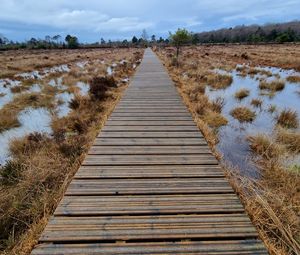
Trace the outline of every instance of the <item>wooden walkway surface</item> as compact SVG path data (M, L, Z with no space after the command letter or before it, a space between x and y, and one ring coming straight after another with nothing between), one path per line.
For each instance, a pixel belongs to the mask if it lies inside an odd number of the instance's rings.
M147 49L143 61L125 94L94 143L81 167L68 188L65 195L39 240L40 244L31 253L37 255L74 254L90 254L109 255L118 254L127 255L200 254L268 254L236 195L226 179L223 172L182 101L163 66L153 52Z

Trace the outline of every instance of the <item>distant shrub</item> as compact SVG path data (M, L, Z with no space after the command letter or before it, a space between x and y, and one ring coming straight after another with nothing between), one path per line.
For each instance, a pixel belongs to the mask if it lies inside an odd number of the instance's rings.
M235 98L241 100L246 97L249 96L250 92L249 90L245 89L241 89L235 93Z

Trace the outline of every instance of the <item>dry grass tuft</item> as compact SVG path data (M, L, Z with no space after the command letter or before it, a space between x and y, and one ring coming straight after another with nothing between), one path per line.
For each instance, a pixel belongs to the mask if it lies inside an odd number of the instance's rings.
M238 90L235 94L235 98L239 100L241 100L248 96L249 96L250 92L248 89L242 89Z
M296 131L292 131L281 128L279 128L276 134L276 138L277 142L278 142L285 145L288 150L293 153L297 153L296 154L300 153L300 133Z
M20 125L20 123L16 115L13 111L5 110L7 109L2 109L0 112L0 117L1 115L0 122L0 133L15 127L19 127Z
M267 136L262 134L258 134L254 136L250 136L247 138L249 142L251 150L255 152L257 154L267 159L272 159L274 158L278 160L281 155L283 154L284 150L284 148L275 142L274 142Z
M211 102L211 106L210 107L212 111L219 113L221 113L223 108L225 104L225 102L224 98L220 97L218 97Z
M204 114L203 119L207 124L207 125L213 128L219 128L219 127L227 125L228 121L224 116L217 112L211 111L207 111L205 115Z
M276 80L274 81L269 82L265 81L261 81L259 85L259 88L262 90L269 90L274 92L276 91L280 91L284 89L285 87L285 82L281 80Z
M224 89L228 87L232 84L233 80L233 77L230 75L214 73L210 73L210 74L206 76L207 81L208 85L215 89Z
M256 115L255 112L251 111L249 108L242 106L241 107L237 107L233 109L230 113L233 117L241 122L251 122L255 119Z
M291 75L292 76L288 76L286 80L291 83L300 83L300 76L296 76L295 74L295 76Z
M297 128L299 125L298 116L297 112L289 109L284 109L276 116L277 124L283 127L290 128Z
M250 104L254 106L255 107L261 107L263 102L262 101L262 100L258 98L256 99L252 99Z

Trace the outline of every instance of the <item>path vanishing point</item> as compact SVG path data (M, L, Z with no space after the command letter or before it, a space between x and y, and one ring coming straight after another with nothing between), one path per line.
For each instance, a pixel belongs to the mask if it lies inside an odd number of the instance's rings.
M226 179L222 170L196 125L162 64L151 50L147 48L142 62L129 87L90 149L86 158L68 188L63 198L40 238L39 243L32 252L33 255L83 254L112 255L130 255L201 254L205 255L230 254L268 254L256 231L237 196Z

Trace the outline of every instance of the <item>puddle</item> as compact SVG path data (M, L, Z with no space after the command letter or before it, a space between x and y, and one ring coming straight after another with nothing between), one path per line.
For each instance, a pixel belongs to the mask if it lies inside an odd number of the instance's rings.
M62 77L58 77L58 78L51 79L48 84L53 87L55 87L61 90L69 89L68 88L68 87L62 84L63 80L63 78Z
M77 82L76 85L80 90L80 94L84 96L88 94L90 88L89 84L82 82Z
M77 66L82 69L84 69L84 67L90 62L88 61L80 61L82 62L77 62L76 65Z
M275 124L275 119L276 112L272 113L271 114L268 110L271 105L276 105L276 111L282 110L286 108L290 108L297 111L299 117L300 115L300 104L299 95L296 93L298 85L287 82L286 81L284 90L275 93L273 97L269 97L268 95L261 95L261 91L259 88L259 80L257 80L257 75L243 77L236 71L228 72L224 71L228 74L231 74L233 78L233 83L227 88L223 90L212 90L208 85L206 89L206 95L212 100L220 97L224 98L225 103L223 108L222 113L229 121L227 126L224 126L219 129L219 135L220 141L216 148L223 154L224 160L233 166L238 167L243 174L253 177L259 177L259 172L250 160L251 156L249 145L246 139L249 135L254 135L258 133L272 134ZM256 112L256 119L251 123L241 123L230 115L230 111L238 106L245 106ZM284 70L272 67L263 69L271 71L274 74L279 74L281 79L283 79L292 74L300 75L292 70ZM233 95L241 88L247 89L251 92L249 96L241 100L237 100ZM252 99L259 99L263 101L261 108L255 107L250 104ZM224 73L223 70L219 72Z
M111 66L108 66L107 69L107 73L110 77L113 73L113 70Z
M52 117L49 111L45 108L36 108L38 109L31 108L27 108L22 111L18 114L18 119L21 125L20 127L15 128L5 131L0 134L0 165L6 164L4 162L10 158L9 146L11 140L21 138L33 132L48 133L49 135L52 131L50 126Z
M55 95L55 99L57 100L58 104L58 105L56 109L56 113L59 118L65 117L66 116L70 113L72 109L69 107L69 103L74 97L74 95L70 93L66 92Z

